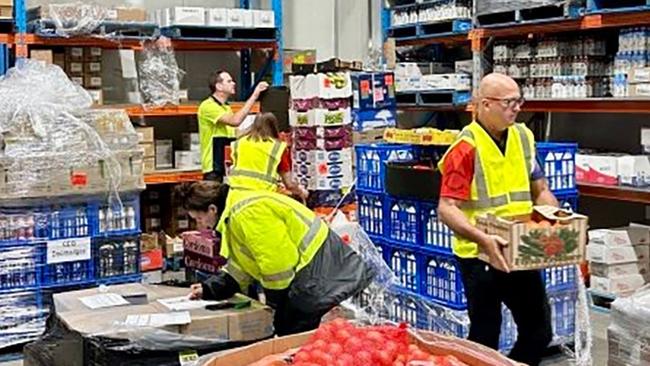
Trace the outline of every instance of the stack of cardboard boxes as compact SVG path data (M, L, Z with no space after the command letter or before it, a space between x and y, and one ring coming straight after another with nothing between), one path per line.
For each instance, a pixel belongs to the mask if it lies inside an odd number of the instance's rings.
M142 233L140 242L141 258L140 267L143 277L143 282L153 284L162 282L163 254L162 248L159 241L159 233Z
M175 151L175 168L184 170L191 169L200 169L201 163L199 135L199 133L185 133L182 135L183 139L183 150L179 150Z
M0 0L0 19L9 19L13 18L13 0Z
M155 159L154 136L154 127L137 127L136 130L138 137L139 146L144 149L144 172L147 173L151 172L155 170Z
M149 13L150 20L158 24L162 27L175 26L202 26L240 28L275 28L275 19L274 12L270 10L254 10L234 8L217 8L187 7L177 6L173 7L155 10Z
M630 227L593 230L589 231L589 244L587 248L587 258L589 262L591 277L591 289L603 293L618 295L629 293L641 287L648 281L650 274L650 228L643 226L635 225Z
M102 49L98 47L67 47L65 53L65 67L64 69L72 81L84 87L91 95L96 104L103 104L102 82Z
M163 139L161 140L155 140L155 169L158 170L171 169L174 167L173 162L173 141L169 139Z
M576 181L583 183L588 183L613 186L620 185L639 187L646 187L650 186L650 158L646 155L630 155L613 153L603 154L589 154L581 153L576 155Z
M52 50L40 50L36 49L30 51L30 58L42 61L48 64L55 64L63 69L73 82L85 88L90 94L95 104L99 105L103 105L103 95L102 88L103 84L102 73L102 49L98 47L67 47L63 53L55 52Z

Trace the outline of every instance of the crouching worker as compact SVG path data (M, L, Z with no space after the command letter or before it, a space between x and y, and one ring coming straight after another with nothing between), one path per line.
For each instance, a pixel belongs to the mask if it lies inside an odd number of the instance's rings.
M212 276L202 283L192 285L190 297L194 299L219 300L228 299L238 292L246 292L247 287L255 280L262 285L268 305L275 309L274 325L277 336L303 332L317 328L323 315L344 300L361 292L372 280L375 272L321 220L309 209L291 198L274 192L245 190L230 190L227 185L204 181L185 184L177 187L177 194L190 215L204 226L209 225L221 233L221 254L228 262L217 275Z

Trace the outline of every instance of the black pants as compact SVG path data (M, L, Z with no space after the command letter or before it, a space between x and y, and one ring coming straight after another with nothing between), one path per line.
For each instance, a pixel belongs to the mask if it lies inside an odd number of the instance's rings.
M346 299L356 295L368 286L374 277L374 270L365 263L349 246L345 245L339 236L331 231L320 249L309 264L297 273L289 288L284 290L265 290L268 304L275 309L274 324L276 334L280 336L308 331L315 329L319 326L321 319L326 313Z
M509 356L514 360L528 364L532 366L538 365L546 348L552 339L552 333L550 311L544 283L539 271L516 271L507 273L496 270L479 259L467 259L457 258L460 264L468 305L469 317L471 321L469 339L494 349L498 349L502 315L502 303L506 305L510 310L517 326L518 338Z

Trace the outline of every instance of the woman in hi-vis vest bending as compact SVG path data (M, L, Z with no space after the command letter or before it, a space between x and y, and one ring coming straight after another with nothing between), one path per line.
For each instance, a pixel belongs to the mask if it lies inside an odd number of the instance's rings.
M307 331L317 328L323 315L344 300L361 292L371 281L375 272L319 218L308 208L288 196L269 191L259 190L231 189L226 185L205 181L184 184L177 188L177 193L184 207L200 226L215 227L221 234L221 256L227 259L227 263L218 274L212 276L202 283L193 285L190 296L195 299L223 300L231 297L238 292L244 292L253 281L259 282L264 290L268 305L275 309L274 322L276 334L283 335Z
M231 143L231 153L233 165L228 178L228 183L232 188L258 190L277 191L280 180L289 191L301 199L306 200L308 195L307 191L293 180L291 172L291 156L286 144L279 139L278 124L276 117L271 113L264 113L257 116L248 132L238 140Z

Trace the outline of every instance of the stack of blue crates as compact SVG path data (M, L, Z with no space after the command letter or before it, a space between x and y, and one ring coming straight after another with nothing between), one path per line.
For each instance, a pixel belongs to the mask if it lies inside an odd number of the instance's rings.
M415 326L448 333L461 337L468 336L468 322L457 322L456 319L467 319L467 305L459 266L452 252L452 231L437 218L437 202L426 202L395 197L385 194L384 180L387 161L416 158L419 150L414 146L398 144L364 144L355 146L356 158L358 219L361 226L381 251L383 258L396 276L401 290L431 306L446 309L443 313L456 313L447 329L441 329L439 321L432 322L427 310L418 308L420 302L397 301L392 305L405 307L392 313L406 315L405 319L392 319L398 321L409 321ZM552 310L555 344L564 343L573 333L576 291L575 282L576 272L573 266L546 269L542 272ZM576 210L577 192L575 182L575 164L576 144L539 143L538 148L539 158L551 187L561 203ZM504 352L511 349L516 339L516 328L508 310L505 306L500 347Z
M90 286L107 283L139 282L141 278L139 245L140 227L139 194L122 195L122 209L110 208L98 199L77 203L62 201L43 203L36 207L0 208L0 305L0 322L3 330L0 334L0 348L30 340L42 332L49 309L44 305L47 294L68 288ZM101 251L102 247L107 249L110 242L111 251ZM14 309L9 313L5 309Z

